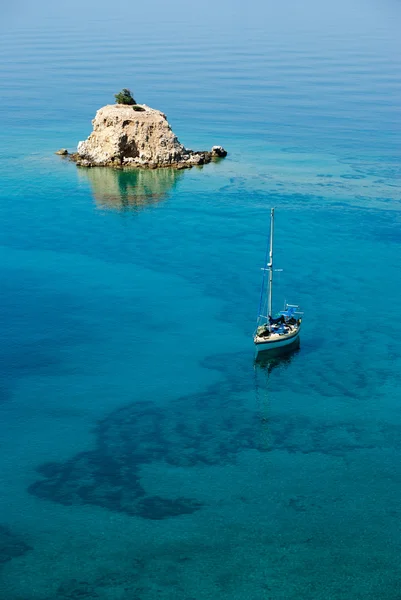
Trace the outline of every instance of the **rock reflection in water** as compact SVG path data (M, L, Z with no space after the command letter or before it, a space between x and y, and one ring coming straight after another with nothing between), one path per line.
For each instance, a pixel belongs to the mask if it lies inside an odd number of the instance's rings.
M79 168L78 172L80 177L88 179L91 185L94 198L97 205L102 208L117 209L130 209L137 210L164 200L175 186L179 178L183 176L183 171L169 168L146 170L142 169L132 170L117 170L109 168Z

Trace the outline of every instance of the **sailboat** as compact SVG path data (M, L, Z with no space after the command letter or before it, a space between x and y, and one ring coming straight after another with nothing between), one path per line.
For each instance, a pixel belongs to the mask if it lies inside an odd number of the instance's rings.
M301 328L301 313L298 305L284 303L284 309L280 311L276 317L273 317L272 307L273 303L273 247L274 225L274 208L271 209L270 233L270 239L266 254L266 264L263 269L264 273L262 284L261 297L256 329L254 333L254 341L256 352L276 351L282 348L290 349L299 343L299 336ZM268 275L267 286L266 283L266 272Z

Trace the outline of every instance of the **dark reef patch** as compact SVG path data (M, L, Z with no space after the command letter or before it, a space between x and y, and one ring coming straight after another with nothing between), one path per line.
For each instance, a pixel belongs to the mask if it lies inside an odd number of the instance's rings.
M18 535L14 533L7 527L3 525L0 525L0 565L24 554L31 550L31 547L25 543L25 541Z
M228 411L220 405L222 399L213 392L178 399L166 408L161 408L150 402L135 403L115 411L100 423L96 429L97 445L93 451L80 453L64 463L44 463L37 470L45 478L29 486L29 492L42 498L58 502L65 505L93 504L132 515L138 515L148 519L160 519L194 512L203 505L194 499L179 497L172 499L147 495L140 481L139 470L142 466L155 461L164 461L171 465L185 467L202 464L211 465L234 460L239 450L253 447L253 429L256 417L241 407Z
M75 579L71 579L64 582L59 586L57 590L57 594L56 598L64 600L93 600L100 597L99 596L94 586L85 581L79 581Z
M360 425L346 421L333 423L312 419L301 414L287 415L277 414L270 416L262 406L248 408L246 404L250 378L244 372L251 367L247 357L232 355L229 360L220 356L211 357L203 365L224 372L224 381L211 387L206 392L181 397L165 406L159 406L151 402L137 402L116 410L98 424L96 431L96 447L91 451L79 453L66 462L42 464L37 470L44 477L27 488L29 492L39 497L66 505L97 505L110 510L155 520L193 513L202 507L202 503L192 498L180 497L166 498L157 493L148 494L140 478L148 464L164 462L174 467L208 466L235 462L239 453L250 448L265 452L278 449L293 453L319 453L342 457L352 451L379 447L401 447L398 430L387 423L378 426L375 431L367 431ZM272 358L256 366L256 370L269 377L278 368L280 378L296 353L291 356Z

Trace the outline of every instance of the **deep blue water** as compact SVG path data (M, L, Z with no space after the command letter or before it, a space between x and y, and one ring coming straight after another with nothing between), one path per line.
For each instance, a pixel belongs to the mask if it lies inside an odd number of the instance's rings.
M1 296L0 391L0 597L9 600L133 599L232 600L400 600L399 558L401 549L401 327L400 318L401 168L399 4L347 2L325 7L312 3L204 3L191 9L183 3L118 6L71 3L57 7L43 1L40 6L8 6L0 43ZM224 161L189 171L122 172L81 169L53 154L59 147L73 148L90 133L93 115L123 87L131 87L137 100L164 111L180 140L191 149L223 144L230 153ZM276 207L276 286L277 308L285 300L300 303L305 313L300 349L291 355L254 366L252 342L271 205Z

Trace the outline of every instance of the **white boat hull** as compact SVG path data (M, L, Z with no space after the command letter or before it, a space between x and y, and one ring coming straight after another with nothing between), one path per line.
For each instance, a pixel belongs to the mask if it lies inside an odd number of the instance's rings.
M280 349L281 348L287 347L299 341L300 327L297 327L297 329L290 333L281 335L277 334L271 334L268 338L264 338L257 336L254 337L254 341L255 347L257 353Z

